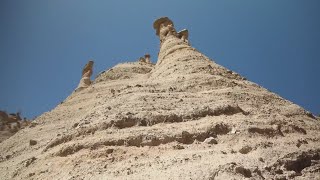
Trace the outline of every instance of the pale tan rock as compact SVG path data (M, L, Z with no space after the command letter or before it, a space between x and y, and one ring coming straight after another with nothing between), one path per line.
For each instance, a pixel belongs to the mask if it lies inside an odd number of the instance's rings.
M112 80L116 80L135 79L144 79L144 75L145 77L151 71L154 66L153 64L145 63L140 63L139 61L137 62L133 62L123 63L119 64L114 67L99 74L96 78L93 83L96 83L104 81L104 82Z
M77 90L81 90L81 89L89 87L91 84L91 79L90 79L93 72L93 66L94 62L90 60L84 67L82 71L82 77L78 86L76 90L77 92Z
M209 144L217 144L218 143L216 139L212 137L208 137L210 138L206 138L204 141L204 143Z
M32 138L29 142L29 145L32 146L36 145L37 143L37 141L36 140L32 140Z
M188 44L189 44L189 40L188 37L189 39L189 34L187 29L184 29L178 32L178 38L179 38Z

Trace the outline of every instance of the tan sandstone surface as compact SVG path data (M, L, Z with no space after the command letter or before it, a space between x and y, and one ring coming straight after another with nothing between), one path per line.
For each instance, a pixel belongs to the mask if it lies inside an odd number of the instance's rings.
M183 36L175 30L172 21L167 18L160 18L155 22L154 27L160 39L160 49L157 63L153 64L148 61L140 61L120 64L99 74L93 82L87 87L73 93L67 99L52 110L41 115L27 128L21 130L0 144L0 154L2 158L0 165L0 179L201 179L224 179L320 179L320 120L297 105L244 78L238 74L219 65L189 45L188 31L184 30ZM32 145L30 140L38 143Z

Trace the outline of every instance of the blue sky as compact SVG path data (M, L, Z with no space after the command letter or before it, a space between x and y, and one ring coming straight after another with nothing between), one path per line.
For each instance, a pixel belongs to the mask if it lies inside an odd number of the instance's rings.
M319 80L320 58L320 0L270 0L266 1L246 0L239 1L231 0L176 1L172 0L155 1L145 0L110 0L106 1L100 0L56 0L52 1L44 0L1 0L0 5L0 76L1 80L0 97L0 109L10 112L22 111L23 116L32 118L52 109L69 95L76 87L80 80L82 68L90 58L95 61L94 70L94 76L100 72L124 61L133 61L149 52L154 63L159 49L159 41L152 27L153 20L161 16L168 16L174 21L177 31L186 27L189 31L191 44L196 48L219 64L237 72L249 79L316 114L320 114L320 85Z

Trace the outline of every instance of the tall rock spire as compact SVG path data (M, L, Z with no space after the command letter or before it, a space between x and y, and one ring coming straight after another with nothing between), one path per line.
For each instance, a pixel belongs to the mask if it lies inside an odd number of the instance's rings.
M89 87L91 85L91 81L90 78L92 75L93 71L93 67L94 61L90 60L84 67L82 71L82 77L76 90L77 91L82 89L85 88Z
M160 48L158 60L157 65L161 64L166 59L168 59L168 55L172 54L173 56L182 51L186 51L187 50L191 51L193 50L191 46L189 46L188 42L185 41L186 38L185 33L177 33L173 23L168 17L161 17L154 22L153 26L156 31L156 33L159 37L160 41ZM188 32L186 29L184 32ZM182 39L182 34L184 35Z
M170 77L173 75L176 77L180 77L189 74L199 73L201 74L205 73L214 74L227 74L228 70L220 66L198 51L190 45L189 37L189 33L187 29L184 29L178 32L176 30L172 21L167 17L161 17L153 22L153 27L156 31L156 35L159 37L160 43L160 48L157 61L156 66L152 73L151 78Z

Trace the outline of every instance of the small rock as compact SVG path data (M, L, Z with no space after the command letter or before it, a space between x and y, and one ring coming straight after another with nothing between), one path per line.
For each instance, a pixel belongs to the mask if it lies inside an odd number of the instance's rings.
M227 152L223 151L220 152L223 154L227 154Z
M75 123L75 125L74 123L72 127L75 128L79 125L79 123Z
M35 173L29 173L29 175L27 176L31 177L35 175Z
M242 154L246 154L250 152L251 150L252 152L252 148L249 146L245 146L243 147L238 151Z
M40 174L47 173L48 171L48 169L42 171L40 171Z
M133 174L133 171L129 168L127 168L127 175Z
M275 177L274 175L274 180L287 180L286 176L284 175L276 175Z
M196 144L200 144L200 143L196 138L193 143Z
M30 139L29 144L32 146L37 144L37 141L35 140L31 140Z
M188 132L187 131L183 131L181 134L182 138L182 143L188 144L193 142L195 140L192 139L192 135Z
M35 161L37 159L34 157L32 157L28 159L25 161L25 167L27 167Z
M259 157L261 158L258 158L259 161L264 162L263 158Z
M126 115L133 115L133 113L129 112L127 112Z
M279 169L276 169L274 172L277 174L283 174L283 170Z
M302 144L307 144L309 143L305 140L298 140L298 143L295 145L299 148Z
M243 175L248 178L251 177L252 177L251 171L250 170L245 168L242 166L236 166L238 167L234 167L236 168L234 169L236 173L239 173Z
M239 134L240 132L240 131L234 128L233 128L230 133L233 134Z
M107 151L107 154L110 154L114 152L114 149L107 149L106 153Z
M255 170L254 168L253 173L255 173L259 175L261 177L263 177L262 174L261 170L257 167L255 167Z
M107 159L110 160L112 162L116 161L115 160L115 157L112 157Z
M202 156L197 154L192 154L192 156L194 160L197 159L201 159Z
M270 172L271 171L271 167L269 166L265 166L262 168Z
M35 122L30 122L32 123L28 126L31 128L35 127L39 124Z
M212 137L208 137L210 138L206 138L204 141L204 143L209 144L217 144L218 143L217 140L216 140Z
M173 148L175 149L182 150L180 149L185 149L184 146L177 144L178 145L174 145Z

